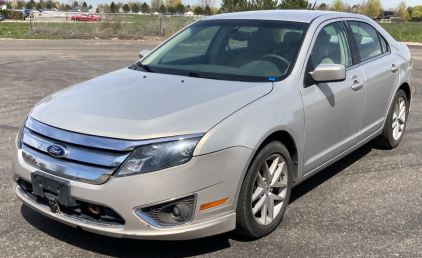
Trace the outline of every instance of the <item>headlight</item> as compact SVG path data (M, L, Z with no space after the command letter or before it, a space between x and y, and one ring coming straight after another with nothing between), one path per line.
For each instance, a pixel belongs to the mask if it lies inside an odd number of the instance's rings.
M27 118L28 117L26 117L17 135L16 140L17 147L20 149L22 149L23 138L24 134L24 129L26 124Z
M120 177L149 172L162 169L173 166L179 165L187 162L191 159L195 147L201 137L187 139L160 143L159 143L142 146L136 148L123 164L116 176Z

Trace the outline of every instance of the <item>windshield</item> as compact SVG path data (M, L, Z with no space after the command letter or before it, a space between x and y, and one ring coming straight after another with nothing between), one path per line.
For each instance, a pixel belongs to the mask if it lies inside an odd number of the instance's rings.
M278 21L254 20L203 20L195 23L179 33L145 58L139 65L138 69L153 72L226 80L258 82L269 81L278 81L287 77L294 64L308 25L305 23Z

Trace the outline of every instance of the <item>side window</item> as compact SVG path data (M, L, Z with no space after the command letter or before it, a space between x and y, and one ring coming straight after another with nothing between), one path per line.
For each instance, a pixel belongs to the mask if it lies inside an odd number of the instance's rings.
M381 35L382 34L378 34L379 36L379 38L381 42L382 52L385 53L390 51L390 50L389 46L387 42Z
M336 22L327 25L321 29L317 37L312 50L309 62L313 62L311 63L309 68L314 69L320 64L326 63L331 64L339 64L343 65L347 67L352 65L352 59L350 49L343 26L342 26L341 22Z
M374 28L367 24L362 22L352 21L347 21L350 27L356 40L358 48L360 53L361 61L364 61L374 57L383 53L377 32Z

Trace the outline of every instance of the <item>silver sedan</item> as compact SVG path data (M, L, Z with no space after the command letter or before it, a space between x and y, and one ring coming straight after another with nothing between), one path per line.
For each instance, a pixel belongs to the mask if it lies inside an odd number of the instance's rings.
M208 17L185 28L152 51L140 51L141 60L131 66L99 77L64 90L45 98L33 108L17 136L13 156L14 189L19 198L30 207L45 215L69 225L108 236L145 239L187 239L198 238L234 230L249 237L262 237L272 232L280 223L286 210L292 188L369 141L374 140L381 148L392 149L399 145L404 135L410 104L414 94L412 57L406 45L396 41L375 22L365 16L335 12L274 10L225 14Z

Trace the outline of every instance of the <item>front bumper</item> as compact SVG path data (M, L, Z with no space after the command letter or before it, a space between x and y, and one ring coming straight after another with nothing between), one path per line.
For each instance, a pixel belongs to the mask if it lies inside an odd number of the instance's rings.
M52 213L48 207L35 202L26 196L24 192L20 191L16 183L14 183L14 191L23 202L35 210L49 217L74 227L79 227L87 231L115 237L145 239L179 240L205 237L233 230L236 224L235 215L237 196L243 177L254 151L244 147L234 147L214 153L192 158L191 162L178 166L145 174L119 178L112 178L102 185L95 185L74 181L70 181L71 194L74 199L109 207L118 213L126 221L123 226L113 226L99 225L88 221L84 221L69 217L60 213ZM187 225L159 228L148 223L135 214L137 207L147 206L190 194L197 195L193 221ZM23 161L21 151L15 147L13 155L13 176L14 182L19 178L31 182L31 173L37 170ZM227 202L219 206L203 211L199 210L200 205L225 198L230 198Z

